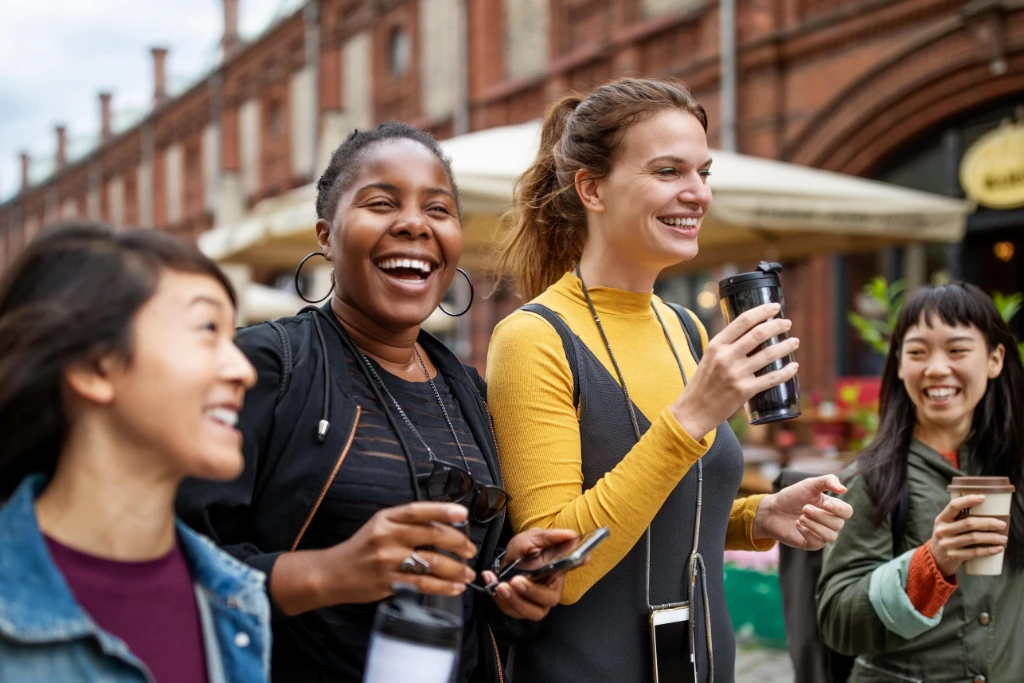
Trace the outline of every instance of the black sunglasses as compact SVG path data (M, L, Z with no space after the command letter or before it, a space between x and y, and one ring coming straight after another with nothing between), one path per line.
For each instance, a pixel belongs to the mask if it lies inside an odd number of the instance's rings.
M427 499L434 502L465 503L469 509L471 519L479 523L487 523L499 515L505 507L510 497L508 493L500 487L491 485L483 486L478 485L469 473L459 467L433 459L431 473L417 475L418 482L425 486Z

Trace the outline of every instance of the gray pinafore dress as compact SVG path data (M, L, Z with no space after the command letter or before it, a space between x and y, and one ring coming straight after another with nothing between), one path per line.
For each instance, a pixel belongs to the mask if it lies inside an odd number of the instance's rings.
M541 624L538 636L513 648L508 666L513 683L650 683L653 679L648 605L646 599L646 543L642 536L628 554L575 604L555 607ZM730 683L734 680L735 640L724 597L723 554L730 513L744 472L741 446L727 422L719 425L712 449L703 456L703 499L698 549L705 562L708 604L704 604L699 585L691 615L695 625L698 678L702 683L708 679L708 650L704 627L706 610L710 611L716 683ZM536 303L521 308L544 317L560 335L575 381L574 401L579 406L583 485L587 490L618 464L637 442L619 383L555 312ZM668 497L651 524L650 600L653 606L687 601L686 566L692 548L697 496L697 467L691 468ZM673 306L690 341L691 352L699 361L700 336L686 310ZM634 405L641 432L648 430L652 422Z

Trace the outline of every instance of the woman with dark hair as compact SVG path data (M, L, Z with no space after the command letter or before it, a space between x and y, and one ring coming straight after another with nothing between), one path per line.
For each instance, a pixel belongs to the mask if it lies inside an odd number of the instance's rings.
M826 551L818 587L819 621L825 641L835 650L857 657L851 682L892 681L1020 681L1024 665L1024 447L1024 370L1014 337L990 298L974 285L958 283L924 288L908 299L898 317L882 379L879 431L855 464L844 498L856 511L839 540ZM984 496L966 495L951 501L946 489L954 476L1007 476L1016 487L1009 524L995 518L966 515L968 510L984 501ZM961 571L964 561L1006 552L1001 576L975 576ZM905 508L902 535L893 529L893 512L902 501Z
M281 681L361 681L377 602L390 595L393 582L408 582L463 615L465 627L458 681L500 681L496 634L513 630L508 618L539 620L561 597L563 578L534 583L519 577L496 586L492 595L465 591L479 574L495 583L489 571L498 551L506 499L480 377L420 326L441 302L455 275L463 244L460 204L449 161L431 136L405 124L391 122L352 134L335 152L318 185L316 232L322 257L332 264L333 286L327 303L293 317L240 330L239 344L258 370L259 379L240 417L246 466L242 477L232 485L188 484L178 504L183 518L242 560L267 572L274 615L273 679ZM571 530L532 530L509 540L505 557L510 560L577 537Z
M256 381L253 368L234 344L234 291L217 266L193 248L159 233L143 230L115 233L105 226L82 224L49 230L28 245L0 279L0 500L7 500L0 512L0 679L6 683L45 681L178 681L250 683L269 679L270 615L262 574L242 565L174 519L174 497L185 476L229 480L242 469L241 438L234 426L246 389Z
M751 396L792 378L797 364L759 376L758 371L797 348L796 338L757 351L757 346L791 328L776 305L766 305L743 314L710 343L695 316L652 295L661 270L697 256L697 236L711 202L705 110L680 83L627 78L600 87L586 96L568 95L553 105L545 118L537 160L517 182L514 224L504 245L501 264L530 303L497 326L487 358L491 403L506 482L512 495L510 518L514 529L563 526L584 533L606 525L612 532L588 566L568 575L563 603L542 623L540 634L512 654L514 677L532 683L587 681L645 682L652 680L652 621L682 617L669 609L689 604L689 637L657 641L660 678L703 681L732 681L734 667L734 636L724 600L723 549L767 550L777 541L815 550L835 538L850 510L824 493L843 490L835 476L808 479L777 494L735 500L744 468L740 445L726 422Z

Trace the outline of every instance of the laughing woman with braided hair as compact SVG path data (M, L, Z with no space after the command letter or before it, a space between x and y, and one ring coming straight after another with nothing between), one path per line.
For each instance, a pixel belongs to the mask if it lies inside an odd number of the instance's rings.
M241 560L266 572L275 617L272 677L279 681L361 681L376 603L390 595L394 581L414 583L425 595L460 596L466 625L458 681L497 681L500 676L496 636L519 627L511 619L540 620L561 597L563 578L535 584L520 577L497 586L494 596L466 590L481 573L487 583L504 521L505 494L479 376L420 326L438 306L453 279L462 250L461 210L449 162L432 137L405 124L390 122L370 130L355 132L338 148L318 185L316 231L321 255L333 266L333 287L326 304L291 317L241 330L237 341L258 371L259 379L240 416L246 464L242 477L232 486L189 483L178 500L181 516ZM526 532L508 541L506 557L512 559L576 537L573 531L540 529ZM451 525L468 521L465 533Z

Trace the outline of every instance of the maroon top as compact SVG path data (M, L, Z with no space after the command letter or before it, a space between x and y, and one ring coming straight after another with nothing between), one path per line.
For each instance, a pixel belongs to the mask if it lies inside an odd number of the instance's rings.
M191 574L177 541L169 554L155 560L140 562L121 562L89 555L68 547L47 536L45 540L50 553L80 606L103 630L123 640L132 654L142 661L158 683L207 683L208 679L201 623Z

